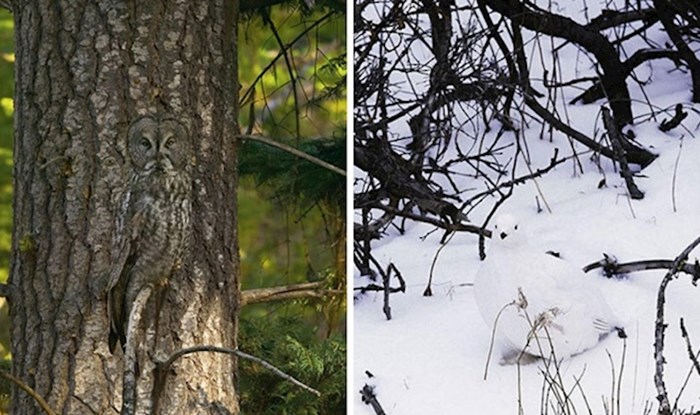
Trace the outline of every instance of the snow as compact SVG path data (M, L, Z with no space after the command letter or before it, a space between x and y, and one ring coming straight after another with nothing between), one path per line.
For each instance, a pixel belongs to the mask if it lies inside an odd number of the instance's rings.
M442 234L429 225L407 221L404 235L389 227L383 239L373 242L373 254L384 266L394 262L407 282L406 292L391 294L392 321L382 314L383 292L356 293L353 307L354 329L352 355L353 384L350 388L355 415L371 415L375 412L361 401L359 391L365 383L374 385L377 398L387 414L516 414L520 404L524 414L544 414L543 405L549 405L549 413L558 413L554 394L543 397L545 374L557 371L542 360L526 365L500 365L497 357L491 357L487 380L483 380L492 329L483 322L474 300L472 284L481 264L478 254L478 237L468 233L456 233L440 253L434 268L432 298L423 295ZM515 213L529 228L530 243L545 251L553 250L580 267L602 259L603 253L614 254L620 262L648 259L673 259L700 234L700 146L698 105L690 103L690 76L674 71L670 62L655 61L636 72L642 79L653 79L644 89L656 109L667 108L669 113L649 120L650 107L636 84L629 82L636 120L633 129L639 142L660 156L634 180L646 196L643 200L629 200L623 180L610 163L602 161L598 167L586 153L578 157L585 171L578 172L570 160L537 180L541 195L533 180L518 186L500 210ZM623 321L628 338L623 340L611 334L595 347L561 362L555 380L562 383L578 413L595 413L643 414L658 409L654 379L654 328L657 292L665 270L635 272L622 279L605 279L598 269L585 275L600 290L616 315ZM678 320L683 317L695 352L700 351L700 289L691 285L689 276L682 274L670 284L666 294L666 339L664 376L672 406L692 370L685 341L681 336ZM556 147L562 156L572 152L568 140L558 133L539 140L539 124L533 123L524 132L533 169L547 166ZM601 102L566 107L573 126L589 136L602 134ZM700 409L700 374L692 373L677 403L680 410ZM589 61L573 48L561 48L560 57L565 62L571 62L568 77L590 75ZM663 118L672 118L671 110L679 101L689 113L682 126L664 134L656 128ZM489 204L484 203L468 214L473 224L481 224L495 199ZM365 286L368 281L355 270L355 287ZM538 212L537 198L542 206L542 194L551 210ZM527 173L524 161L519 160L518 175ZM539 70L539 61L533 58L533 73ZM699 248L690 255L691 261L700 256ZM598 184L604 177L607 185L599 189ZM567 91L569 100L578 91ZM655 34L663 45L663 33ZM586 149L576 144L579 154Z
M407 292L391 294L392 320L387 322L382 312L382 293L368 293L360 296L354 305L354 391L368 381L364 370L374 373L378 399L388 414L458 414L477 409L491 413L514 413L517 409L517 367L491 364L488 380L483 380L491 329L483 322L474 302L471 285L480 266L476 237L468 234L457 234L439 256L434 276L433 297L422 297L441 235L433 234L423 241L419 238L432 230L428 225L412 224L404 235L375 248L376 257L384 263L395 262L407 282ZM615 187L596 189L598 176L593 173L572 179L564 167L543 178L540 184L554 212L537 214L532 202L535 191L532 185L521 186L506 207L527 213L528 223L542 248L556 250L569 260L582 266L601 259L603 252L616 255L620 262L656 258L672 259L700 234L700 204L700 192L691 190L700 180L689 156L688 162L678 166L678 213L673 213L670 201L668 176L648 170L649 179L638 184L646 193L645 200L633 202L634 219L622 190L622 180L610 174L608 180L617 182ZM621 280L607 280L592 270L590 277L625 324L628 339L622 379L621 406L623 413L643 413L644 406L655 401L653 349L656 296L658 286L665 271L641 271ZM700 314L699 289L691 286L688 276L682 275L667 290L667 314L666 381L670 397L675 398L691 366L677 322L683 316L696 351L700 342ZM595 413L603 413L603 400L611 401L612 371L609 352L616 375L621 370L624 342L615 336L609 336L596 347L563 362L560 372L565 384L573 388L575 377L582 376L581 385ZM524 413L538 413L543 376L541 362L520 367ZM680 402L681 408L700 407L698 374L692 377ZM671 173L675 158L675 151L666 151L654 163ZM700 143L694 139L685 141L683 152L689 155L700 154ZM372 414L372 409L358 402L355 414Z

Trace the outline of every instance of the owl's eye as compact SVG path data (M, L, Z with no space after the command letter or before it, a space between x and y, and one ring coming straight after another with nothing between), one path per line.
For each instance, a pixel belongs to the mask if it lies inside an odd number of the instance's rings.
M170 149L171 149L174 144L174 140L168 139L165 144L165 148Z
M150 149L151 145L150 141L145 138L142 138L141 142L141 146L145 149Z

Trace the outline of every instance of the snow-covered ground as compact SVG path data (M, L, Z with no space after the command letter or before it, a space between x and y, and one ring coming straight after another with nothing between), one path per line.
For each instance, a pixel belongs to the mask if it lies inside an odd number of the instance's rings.
M374 386L377 397L387 414L516 414L520 404L524 414L545 413L544 405L554 414L557 398L553 392L547 393L547 373L553 373L542 360L526 365L500 365L497 354L491 359L486 380L484 375L491 334L476 308L471 285L479 268L478 237L468 233L457 233L440 253L435 266L432 298L423 295L442 234L430 226L409 221L403 236L390 227L383 239L373 244L373 253L383 264L396 263L407 283L406 293L391 294L392 320L387 321L382 311L383 293L357 294L354 304L353 386L355 414L375 414L370 407L362 403L357 392L366 382ZM537 180L541 196L532 180L518 186L499 211L515 213L527 227L531 243L560 253L563 258L581 267L601 259L604 253L615 255L620 262L648 259L673 259L700 234L700 105L690 103L691 77L673 70L670 63L659 61L636 71L640 77L651 76L653 82L644 89L656 108L670 108L681 102L689 113L682 127L665 134L656 127L666 115L653 120L640 119L632 127L639 142L660 156L634 180L646 196L643 200L629 200L624 182L610 163L594 164L586 154L580 157L585 173L575 173L574 161L568 161ZM665 270L636 272L621 280L607 280L596 270L586 275L601 291L617 315L623 320L628 337L625 341L612 334L596 347L562 362L554 380L569 394L578 413L644 414L657 412L655 380L654 331L657 291ZM692 368L678 322L683 317L696 353L700 350L700 287L693 286L688 275L682 274L669 285L666 295L666 361L664 376L672 405L678 398L678 409L700 409L700 376ZM538 139L539 125L524 132L533 168L545 167L557 147L562 155L572 152L567 138L556 133L552 142ZM566 107L575 127L589 135L601 134L600 103ZM638 87L630 82L635 116L650 112ZM481 224L490 207L485 206L470 213L472 223ZM564 48L561 59L576 61L576 50ZM542 206L542 195L553 212L538 212L537 198ZM368 282L355 271L355 286L364 286ZM691 261L700 256L700 247L690 254ZM520 174L528 173L522 161L519 167ZM580 62L569 69L586 67ZM603 177L607 186L598 188ZM364 371L374 374L370 380Z

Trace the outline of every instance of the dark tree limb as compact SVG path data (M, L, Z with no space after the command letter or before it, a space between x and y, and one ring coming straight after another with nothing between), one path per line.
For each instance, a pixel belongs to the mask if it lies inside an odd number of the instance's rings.
M589 272L595 269L602 268L606 277L611 278L615 276L639 271L665 269L672 269L674 266L674 260L657 260L659 259L636 261L625 263L618 263L615 257L605 254L602 260L586 265L583 269L584 272ZM683 262L677 271L693 276L692 282L695 286L700 279L700 264L697 260L693 263Z
M405 291L405 283L403 278L401 274L393 263L389 263L389 264L385 272L380 267L379 270L382 275L384 292L384 300L383 311L387 319L387 320L391 320L392 316L391 313L391 309L389 304L389 300L391 292L391 277L394 272L401 283L401 289Z
M448 218L454 223L461 222L464 218L462 213L451 203L444 200L445 196L432 189L428 181L423 175L421 169L403 158L395 152L387 141L380 139L373 139L363 143L356 142L354 148L355 165L366 172L379 181L384 192L391 197L398 199L407 199L412 201L422 210L438 216ZM355 203L355 208L366 207Z
M373 264L382 278L382 286L371 283L363 287L356 287L355 290L364 293L368 291L383 291L384 300L383 307L383 311L388 321L392 318L390 305L389 304L390 294L398 292L405 292L406 288L405 281L397 267L393 263L389 263L386 270L382 268L381 264L372 256L370 252L365 253L359 252L358 254L357 245L355 242L355 253L359 255L366 255L368 260ZM393 275L399 280L399 287L391 287L391 279ZM376 274L372 272L370 275L373 280Z
M538 169L533 172L499 184L488 190L479 193L471 197L465 202L464 201L463 206L468 206L474 202L486 196L499 192L501 189L508 188L525 183L529 180L541 177L542 176L550 171L557 166L570 159L566 157L559 159L557 159L559 151L558 148L555 148L554 154L550 160L550 164L543 168Z
M539 9L534 9L527 6L524 1L516 0L485 0L489 7L512 20L517 19L522 27L540 33L565 39L582 47L594 55L602 70L601 80L618 126L625 126L633 121L629 92L626 85L624 72L617 52L608 39L601 34L577 23L569 18Z
M697 56L695 51L689 46L683 38L674 22L677 13L674 7L674 1L664 0L652 0L657 12L660 20L669 37L672 41L678 52L690 69L693 87L692 98L692 102L700 102L700 60Z
M370 284L360 287L355 287L353 291L358 291L362 293L377 291L375 292L385 291L385 287L377 284L370 283ZM400 287L389 287L389 293L405 292L405 283L402 278Z
M671 407L663 377L664 365L666 362L664 355L665 330L668 325L664 322L665 310L665 296L666 288L670 282L677 274L687 260L689 254L696 246L700 244L700 236L689 245L674 259L672 268L667 273L662 280L658 292L657 297L655 329L654 355L656 366L654 380L657 391L657 399L659 402L659 415L671 415Z
M592 19L585 27L590 30L595 31L600 31L612 28L618 26L638 21L643 21L648 22L657 20L658 16L654 8L646 8L648 9L620 11L607 9L603 10L600 15Z
M624 140L620 131L611 114L609 109L603 106L602 111L603 121L616 157L614 158L618 161L620 168L620 175L624 178L630 197L635 200L639 200L644 198L644 193L638 188L634 182L633 175L629 168L627 160L627 155L623 144Z
M379 209L397 216L433 225L439 228L449 231L469 232L490 237L491 231L475 225L460 223L452 223L438 219L429 217L425 215L412 213L412 212L377 203L365 205L368 207Z
M395 217L395 214L385 211L382 216L374 220L370 221L370 211L372 205L385 198L381 196L384 192L379 191L372 195L366 194L356 194L354 200L356 209L362 207L362 224L354 223L354 232L355 240L362 241L368 251L369 250L371 240L380 239L382 235L382 231L390 224ZM398 200L394 198L390 198L388 204L381 206L388 206L394 208L398 208Z
M617 161L615 153L611 148L606 147L570 126L562 121L544 107L532 96L524 95L525 104L544 120L554 128L563 133L594 151L599 153L608 158ZM644 167L648 166L657 156L643 148L635 146L625 140L624 144L628 162L634 163Z
M673 60L678 66L680 54L676 51L665 49L642 49L635 52L632 56L622 63L622 67L625 72L625 77L627 77L639 66L648 61L658 59L668 59ZM572 104L579 102L583 104L589 104L605 97L605 92L599 79L596 78L594 84L585 91L569 101Z

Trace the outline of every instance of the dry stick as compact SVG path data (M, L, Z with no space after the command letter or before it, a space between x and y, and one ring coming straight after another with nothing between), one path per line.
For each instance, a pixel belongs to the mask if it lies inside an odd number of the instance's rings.
M552 211L540 187L537 179L536 179L530 163L526 161L526 165L529 172L532 177L532 180L535 186L538 193L542 199L543 203L547 210L551 215Z
M697 361L698 357L700 357L700 351L694 355L692 351L692 347L684 324L683 318L680 319L680 324L682 335L686 340L687 347L690 358L693 364L691 366L682 385L674 402L673 411L675 412L678 406L679 401L683 393L689 382L691 376L696 368L700 371Z
M615 415L615 408L617 407L616 402L615 390L616 384L616 379L614 363L612 356L606 348L606 352L610 365L612 374L611 397L610 407L611 411L611 415ZM621 415L619 412L619 410L617 415Z
M605 127L608 133L613 150L615 154L615 158L618 162L620 167L620 173L626 183L629 194L632 199L638 200L643 199L644 193L638 188L634 182L633 177L628 165L626 153L624 149L622 136L618 127L609 109L603 106L602 110L602 114Z
M520 137L517 131L515 131L516 145L516 150L513 159L511 178L511 183L514 183L508 189L507 193L503 193L499 191L501 197L494 205L484 221L482 227L484 229L496 212L505 201L512 196L515 184L515 177L518 159L521 151L520 141ZM486 259L485 246L485 234L480 234L479 239L478 248L479 252L479 256L482 261Z
M48 404L41 395L40 395L32 388L21 380L8 373L4 371L0 370L0 377L1 377L15 384L33 398L47 415L56 415L56 412L53 411Z
M693 366L700 375L700 365L695 354L693 351L689 336L685 327L683 317L680 320L680 327L683 339L685 337L688 352L690 360L693 364Z
M487 359L484 371L484 375L483 380L487 380L488 368L492 353L495 340L497 325L499 319L502 313L507 307L515 305L515 301L512 301L501 308L498 313L495 320L492 328L492 332L488 350Z
M423 296L432 296L432 282L434 273L434 269L438 258L443 248L447 246L453 237L457 233L451 232L443 244L438 248L431 264L429 276L429 280L426 288L423 293Z
M579 391L580 392L589 415L593 415L593 413L586 395L581 384L581 379L583 378L586 369L584 365L584 370L578 378L574 375L575 385L574 385Z
M326 289L324 281L311 282L281 286L245 290L241 291L240 306L243 306L256 303L303 298L321 298L328 295L341 295L345 294L345 290L330 289Z
M213 352L234 355L240 358L252 361L259 364L269 370L276 375L320 397L321 393L317 390L308 386L264 360L236 349L207 345L195 346L182 349L172 354L167 360L156 362L156 367L154 370L156 374L156 382L160 384L161 388L164 388L170 368L176 360L186 355L199 352Z
M241 135L240 138L244 140L250 140L257 141L282 150L311 162L336 173L343 176L347 175L345 171L336 166L295 148L263 136L253 135Z
M548 373L551 373L549 367L554 366L554 373L555 377L550 374L554 391L560 390L560 392L555 393L560 405L567 413L571 413L570 405L571 405L569 392L568 394L565 388L563 379L561 376L561 365L560 367L561 360L558 360L551 336L547 327L546 323L542 323L540 327L544 330L548 345L551 352L549 359L550 364L546 365ZM543 352L539 339L536 335L535 339L542 354ZM526 316L530 322L529 317L526 312ZM560 396L562 392L564 396ZM575 411L575 407L572 407Z
M672 180L672 192L671 194L672 198L672 202L673 212L675 213L677 212L676 199L676 184L677 172L680 158L682 150L683 136L680 137L679 149L674 165Z
M625 366L626 355L627 343L626 345L627 339L623 337L623 348L619 376L617 386L617 411L618 415L622 415L620 407L621 395L621 390L622 378Z
M673 267L669 270L662 280L658 291L657 300L657 314L655 324L654 358L655 358L656 368L654 378L655 385L658 393L657 398L659 402L659 415L671 415L671 409L666 388L663 377L663 366L665 363L665 359L663 355L665 336L665 330L667 326L664 322L664 315L665 293L666 287L679 271L689 254L700 242L700 236L689 245L676 257L673 263Z

